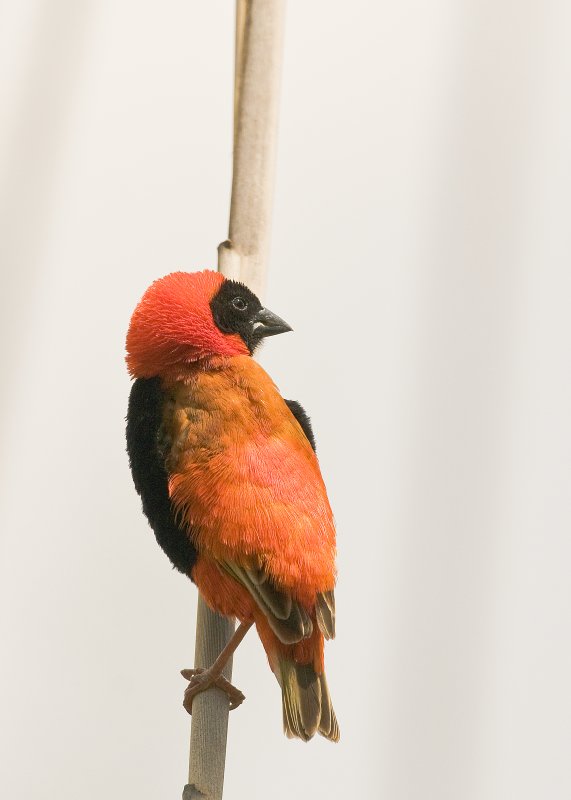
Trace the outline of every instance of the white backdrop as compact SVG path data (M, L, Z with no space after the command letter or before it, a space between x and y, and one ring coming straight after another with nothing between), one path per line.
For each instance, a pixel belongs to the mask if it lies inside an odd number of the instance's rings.
M248 701L231 715L225 795L229 798L386 798L390 800L566 800L571 794L570 483L571 109L571 5L565 0L405 0L390 2L291 0L288 11L273 241L267 305L292 323L295 333L269 341L261 359L286 396L302 401L314 419L320 459L339 527L338 639L326 648L328 677L343 735L338 747L319 739L305 745L282 738L279 690L251 633L235 658L234 677ZM233 5L230 0L146 2L20 0L0 7L0 132L2 432L0 552L0 787L10 799L178 798L186 778L189 719L180 705L185 684L177 669L192 665L196 592L159 551L133 490L124 447L124 420L129 384L123 361L124 336L131 311L150 280L175 269L215 266L216 245L226 237L231 167Z

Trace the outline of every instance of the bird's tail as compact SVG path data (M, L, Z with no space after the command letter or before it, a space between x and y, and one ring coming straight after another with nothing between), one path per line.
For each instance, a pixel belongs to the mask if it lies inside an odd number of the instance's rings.
M335 742L339 740L340 732L324 673L318 675L311 664L300 664L281 656L279 660L282 693L284 733L290 738L297 737L307 742L318 732L327 739Z

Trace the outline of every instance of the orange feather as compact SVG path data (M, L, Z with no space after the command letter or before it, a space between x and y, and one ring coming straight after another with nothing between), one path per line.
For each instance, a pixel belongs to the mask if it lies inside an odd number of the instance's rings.
M221 614L232 615L243 621L253 618L272 664L274 652L292 653L296 661L315 664L318 672L323 670L323 637L315 624L313 636L294 645L283 645L272 631L247 590L221 571L217 562L232 561L245 566L263 566L278 589L286 590L314 616L315 594L332 589L335 582L335 534L333 518L314 451L268 374L248 356L219 359L216 368L190 370L187 380L164 385L170 400L165 406L164 425L172 445L168 461L170 496L181 518L193 532L199 556L192 576L208 604Z

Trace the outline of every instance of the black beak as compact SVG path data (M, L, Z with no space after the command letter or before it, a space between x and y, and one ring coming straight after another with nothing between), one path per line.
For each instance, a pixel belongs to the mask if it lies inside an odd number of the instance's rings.
M293 329L282 319L267 309L263 308L256 313L252 319L253 329L254 336L258 341L266 337L290 331Z

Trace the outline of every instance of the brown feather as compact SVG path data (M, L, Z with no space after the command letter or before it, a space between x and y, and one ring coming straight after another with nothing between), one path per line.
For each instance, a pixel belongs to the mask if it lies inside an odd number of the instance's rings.
M321 692L321 717L319 725L319 733L326 738L337 743L340 737L339 727L335 712L332 705L327 683L324 672L319 677Z
M224 561L220 565L247 589L266 617L270 626L278 638L285 644L293 644L310 636L313 630L313 624L308 614L301 605L293 601L289 593L278 590L268 578L260 580L260 569L255 574L256 580L251 579L251 569L242 567L234 562Z
M333 639L335 636L335 600L333 590L318 593L316 597L316 618L319 629L323 634L326 639Z
M279 662L282 693L284 731L289 738L296 737L308 742L318 732L326 738L336 742L339 738L339 728L333 708L324 674L317 675L311 665L298 663L286 658L280 658Z

